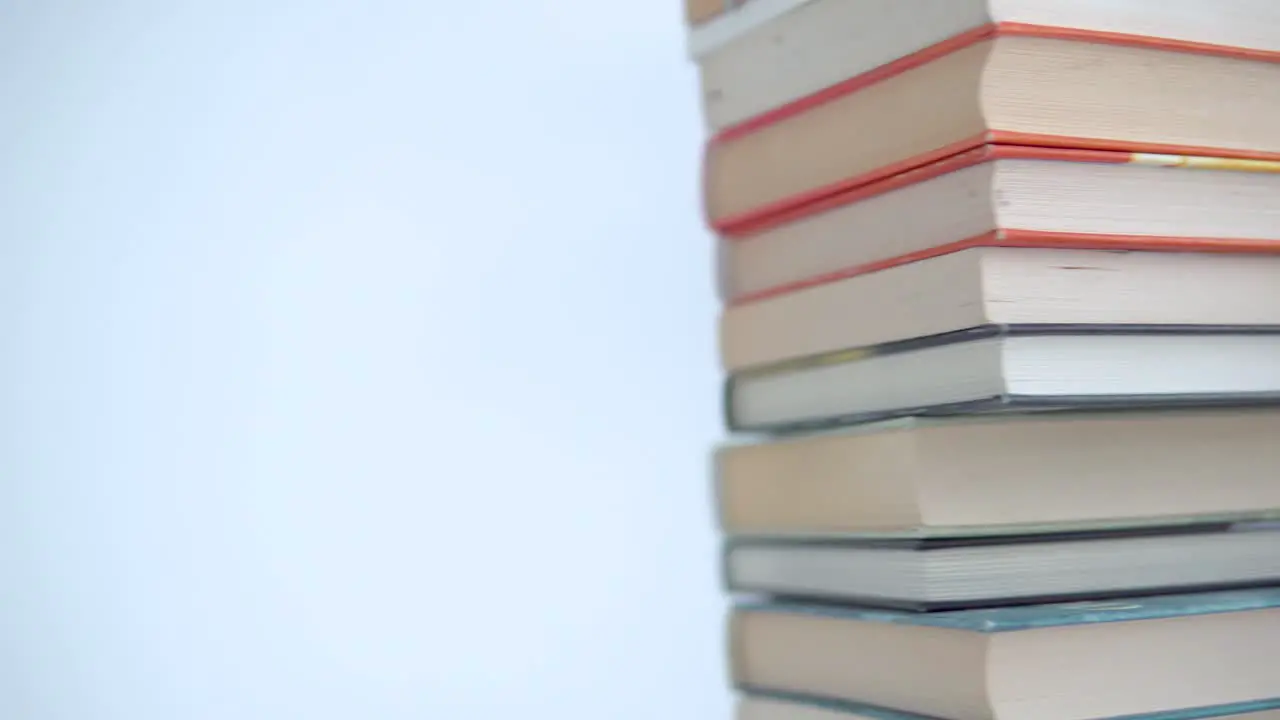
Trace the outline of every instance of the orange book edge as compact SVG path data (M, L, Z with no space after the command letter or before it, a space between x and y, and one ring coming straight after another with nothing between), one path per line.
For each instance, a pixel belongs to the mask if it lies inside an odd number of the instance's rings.
M917 251L841 269L809 278L730 298L730 306L751 303L907 264L979 247L1003 247L1127 251L1192 252L1242 254L1280 254L1280 232L1275 239L1254 239L1101 234L1037 231L1011 228L1001 228L975 236ZM806 215L865 200L983 163L1001 159L1020 159L1138 165L1280 174L1280 159L1237 158L1003 144L987 144L860 187L822 205L803 209Z
M1221 56L1275 63L1280 63L1280 52L1259 50L1125 34L1016 23L999 23L976 28L724 130L713 137L704 145L703 166L704 197L709 197L709 168L715 148L881 82L975 44L999 36L1028 36L1120 45ZM716 218L706 213L704 219L711 228L730 238L753 234L812 212L811 207L865 185L992 143L1092 150L1123 150L1146 153L1266 160L1280 160L1280 153L1265 153L1226 148L1121 142L1103 139L992 131L852 177L786 197L743 212Z

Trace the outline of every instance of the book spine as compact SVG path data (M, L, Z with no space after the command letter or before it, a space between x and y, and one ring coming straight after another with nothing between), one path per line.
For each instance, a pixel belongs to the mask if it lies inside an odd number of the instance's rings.
M734 286L730 255L733 251L732 247L724 237L716 234L714 238L715 255L714 260L716 271L716 282L715 287L717 300L724 306L736 301L733 298L738 294Z
M726 430L730 433L738 433L747 430L741 424L737 415L735 407L735 400L737 375L729 375L725 380L722 386L722 416Z
M711 503L714 526L722 533L729 533L729 524L725 510L725 487L722 458L723 449L716 449L711 452L709 467L709 486L711 493Z
M720 584L722 589L726 594L735 595L742 589L736 586L731 568L732 556L736 544L731 538L722 541L718 557Z

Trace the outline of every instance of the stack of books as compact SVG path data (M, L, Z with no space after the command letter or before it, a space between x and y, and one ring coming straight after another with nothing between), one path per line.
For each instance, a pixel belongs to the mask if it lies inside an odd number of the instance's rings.
M708 139L704 162L706 218L719 240L722 353L729 440L714 453L726 586L733 595L728 644L740 720L1221 718L1280 719L1280 237L1280 1L1263 0L687 0L691 52L699 67Z

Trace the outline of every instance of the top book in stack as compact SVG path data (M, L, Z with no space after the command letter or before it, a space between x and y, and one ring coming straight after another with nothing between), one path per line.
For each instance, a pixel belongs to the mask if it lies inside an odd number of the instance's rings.
M690 44L701 70L706 120L715 134L708 146L705 171L706 212L713 227L726 236L743 235L849 190L987 143L1280 160L1280 7L1274 0L857 0L748 0L690 28Z

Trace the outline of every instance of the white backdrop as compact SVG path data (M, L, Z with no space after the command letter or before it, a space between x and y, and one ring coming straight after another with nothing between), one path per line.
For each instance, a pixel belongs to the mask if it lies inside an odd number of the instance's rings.
M14 0L0 4L0 419L0 717L10 720L165 720L529 718L638 720L723 717L727 709L705 450L719 433L710 242L700 225L697 193L700 128L693 71L684 58L680 4L552 0L484 4L383 0Z

